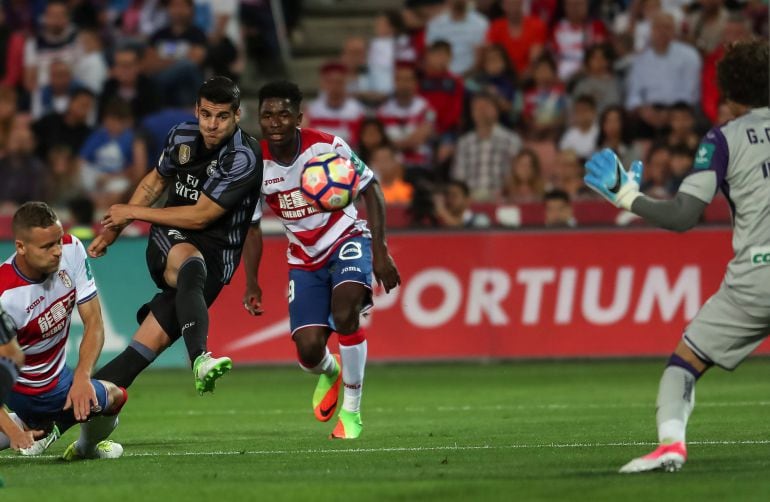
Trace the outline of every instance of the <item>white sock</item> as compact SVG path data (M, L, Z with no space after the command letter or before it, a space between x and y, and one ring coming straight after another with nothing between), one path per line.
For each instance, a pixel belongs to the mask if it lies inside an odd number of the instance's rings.
M343 409L352 412L360 412L360 406L367 354L367 342L365 338L354 345L350 345L344 344L346 336L340 336L340 352L342 368L344 392Z
M0 450L4 450L10 448L10 440L8 436L1 432L0 433ZM23 429L25 429L25 425L21 419L14 413L9 413L10 418Z
M321 374L330 375L334 374L336 367L336 362L333 356L327 347L325 350L325 354L322 360L317 365L312 367L308 367L304 366L300 361L299 366L305 371L309 373L316 374Z
M80 432L80 436L76 443L77 450L82 454L86 455L95 452L98 443L108 438L112 431L117 427L119 420L117 415L111 415L107 416L97 416L85 423L81 424Z
M695 404L695 388L696 378L692 373L679 366L667 366L664 371L660 381L658 397L656 402L657 410L656 414L659 442L663 443L684 442L687 423Z

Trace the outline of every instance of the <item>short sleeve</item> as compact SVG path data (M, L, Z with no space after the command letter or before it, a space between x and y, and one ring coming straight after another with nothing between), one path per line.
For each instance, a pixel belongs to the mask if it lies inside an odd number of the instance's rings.
M205 183L202 191L210 198L226 209L233 207L245 197L249 191L258 189L262 180L262 163L261 152L256 152L250 148L242 147L227 153L218 163L218 167Z
M73 266L73 276L76 292L76 301L78 305L84 303L97 296L97 290L94 278L88 258L83 243L77 238L71 235L72 243L76 250Z
M176 175L177 169L176 165L173 162L171 156L171 151L174 145L173 138L176 130L176 126L169 131L167 136L160 156L158 160L156 169L161 176L166 177L170 177Z
M365 190L374 178L374 172L361 160L344 140L336 136L332 145L335 152L341 156L350 160L353 165L354 165L359 176L359 192Z
M721 186L727 174L727 170L729 161L729 150L726 139L719 126L710 130L702 139L696 151L692 172L698 172L708 170L715 172L717 179L717 187Z
M251 218L251 223L254 224L258 223L262 218L263 215L262 206L264 202L264 198L265 197L261 196L255 207L254 212Z

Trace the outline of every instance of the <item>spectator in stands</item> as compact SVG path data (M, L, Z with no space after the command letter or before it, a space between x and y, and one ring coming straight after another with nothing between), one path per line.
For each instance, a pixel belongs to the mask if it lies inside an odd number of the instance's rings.
M670 152L670 162L669 160L670 176L669 183L667 189L671 197L674 196L677 192L682 182L687 175L691 173L695 157L695 150L683 144L679 144L671 147Z
M505 185L503 191L504 201L516 204L519 203L534 202L542 200L545 190L543 177L542 177L539 158L535 152L528 148L524 148L515 156L512 162L508 173L505 179Z
M584 68L584 72L577 76L576 81L571 93L572 98L585 95L592 96L596 104L598 114L602 112L609 106L622 104L622 87L621 82L612 70L614 62L614 54L610 43L602 43L591 46L586 52Z
M408 61L414 62L416 58L408 37L405 33L405 28L400 11L389 11L375 18L374 29L374 37L370 40L367 61L369 76L368 80L371 86L370 92L385 97L391 94L395 87L394 76L397 63Z
M649 44L651 35L651 20L653 16L662 10L661 0L632 0L627 10L618 14L614 20L613 29L616 34L621 35L627 35L631 37L633 41L633 51L640 52L647 48Z
M351 145L357 145L359 138L360 125L366 111L357 100L349 96L347 90L348 69L341 62L331 61L324 64L320 70L320 93L318 97L309 103L304 112L304 121L307 127L315 128L340 137Z
M466 183L470 191L471 199L476 202L494 201L498 198L507 173L514 158L522 148L522 142L518 135L499 124L499 112L496 105L495 97L488 93L476 93L471 102L471 114L475 128L460 138L451 171L451 177Z
M38 119L45 115L52 113L63 113L67 108L73 92L82 85L73 78L72 69L69 64L63 61L56 60L51 62L50 69L50 79L48 84L41 86L33 93L32 98L31 114L33 118Z
M689 15L686 25L687 27L685 40L705 55L716 49L720 43L730 14L724 5L724 0L698 0L699 7L701 8Z
M552 228L572 228L577 226L577 221L575 220L570 196L568 193L562 190L555 189L544 194L544 226Z
M110 73L110 77L105 84L99 102L99 115L102 116L106 103L117 99L121 99L129 103L134 117L139 120L159 109L160 105L155 86L150 78L145 75L141 69L141 51L137 46L123 45L116 49L113 56L113 63Z
M372 169L377 177L379 183L382 190L385 201L387 205L396 204L407 205L412 201L413 189L412 185L404 181L403 176L403 167L398 160L398 155L395 149L391 146L386 144L378 147L373 150L368 164Z
M513 128L517 121L517 117L520 112L522 98L518 86L516 73L504 48L496 43L481 48L479 54L479 60L475 71L465 82L466 91L471 95L480 92L484 92L494 96L501 118L501 122L509 128Z
M17 26L9 25L6 21L5 11L0 8L0 62L0 86L4 87L19 88L23 82L24 70L23 60L24 52L25 39L23 34Z
M132 117L129 105L122 101L113 101L106 106L102 126L90 135L80 151L81 177L84 188L92 195L98 208L105 209L121 200L124 194L145 174L146 166L140 164L143 159L135 158L134 151L134 132L132 128Z
M555 62L548 54L544 54L533 63L533 86L524 92L523 105L523 117L526 130L532 140L553 140L558 138L565 123L567 103L564 84L558 79Z
M160 93L166 100L168 106L191 106L196 100L198 89L203 79L202 69L207 55L207 38L201 29L193 24L193 0L166 0L166 9L168 17L168 24L153 35L145 52L145 67L155 81Z
M79 48L77 44L77 31L71 22L69 8L66 0L50 0L47 4L41 21L41 25L36 34L27 38L24 51L24 84L27 91L32 92L39 88L48 84L50 80L50 67L54 59L70 65L74 64L79 54Z
M73 235L82 241L86 241L94 239L96 235L94 227L94 221L95 207L93 201L86 196L79 196L71 199L67 202L67 206L70 217L71 224L66 232Z
M17 91L13 88L0 86L0 157L6 154L8 146L8 141L10 133L17 115Z
M571 113L571 124L562 136L559 145L559 149L564 150L573 150L581 159L586 159L596 150L596 146L599 134L599 127L597 123L597 116L596 103L593 97L589 95L579 95L574 102Z
M88 124L88 120L93 110L94 104L94 94L83 87L72 92L68 106L64 113L50 113L37 121L32 126L38 142L37 151L39 158L46 159L50 149L57 145L64 144L75 150L79 150L86 139L91 133L92 129Z
M464 84L461 78L451 73L449 69L451 58L451 47L448 42L440 40L431 44L426 54L424 74L420 84L421 95L425 98L436 113L435 133L437 137L437 149L435 160L436 164L443 164L451 159L454 152L454 147L460 127L464 94Z
M590 17L588 0L562 0L563 11L564 15L553 26L550 42L557 64L559 78L564 82L568 82L580 69L585 57L585 51L594 44L604 42L608 37L608 33L602 21Z
M671 181L670 174L670 165L671 153L668 146L664 144L654 144L649 151L644 165L643 178L640 190L647 195L660 199L669 198L671 195L668 189Z
M400 14L404 27L404 31L407 35L407 45L409 53L398 59L413 61L421 61L424 57L425 50L427 45L426 40L427 26L429 22L440 14L444 8L444 0L406 0L405 7Z
M363 37L357 36L352 36L345 40L340 58L341 62L348 68L348 78L347 89L349 94L353 96L366 105L375 106L380 104L387 96L374 92L374 85L371 81L367 64L367 41Z
M454 74L460 76L469 72L473 66L477 50L484 41L488 28L489 22L470 5L468 0L445 0L446 7L444 11L428 22L426 33L426 44L430 45L440 40L448 41L451 46L451 61L448 69Z
M392 146L386 134L385 129L383 124L378 118L366 118L362 121L359 136L359 141L357 151L360 158L366 163L368 163L372 153L376 149L382 146Z
M599 132L596 150L600 150L604 148L611 148L622 161L624 165L630 166L633 161L641 159L641 155L637 148L632 141L631 131L625 110L620 106L609 106L601 115L599 121Z
M204 32L208 39L207 65L215 75L225 76L237 82L241 70L238 64L242 50L241 43L242 39L239 18L239 2L235 0L195 0L195 13L196 23ZM288 17L289 13L284 11L285 17Z
M668 133L667 142L670 147L673 147L682 145L691 150L694 150L700 142L700 136L696 131L696 119L694 110L689 104L682 102L673 104L669 109L669 122L670 132Z
M379 108L377 115L384 125L388 138L401 154L406 169L405 176L406 181L413 181L420 178L434 178L430 140L434 130L435 122L435 112L424 98L418 94L418 85L417 71L414 64L405 62L397 64L395 79L395 88L394 95Z
M486 38L488 42L501 45L507 52L511 61L519 74L526 73L531 63L537 59L542 52L548 37L546 25L542 20L525 14L523 0L503 0L502 7L505 13L505 17L493 21L490 25Z
M627 87L626 108L634 113L637 123L636 136L653 137L659 134L667 126L668 114L665 107L681 101L694 105L699 102L701 65L700 57L695 49L688 45L674 40L675 30L673 16L664 12L654 15L652 27L651 46L635 57L630 71L627 77Z
M449 180L440 191L434 194L434 207L435 215L440 226L444 227L463 228L485 228L490 226L490 219L486 214L479 212L474 212L471 207L472 201L470 194L469 188L463 181L457 180Z
M34 138L28 119L17 117L12 126L8 137L7 152L0 160L0 202L5 206L12 208L30 200L41 200L44 194L45 172L45 166L34 154L35 147Z
M78 38L82 53L74 64L73 71L77 77L77 81L97 95L101 93L105 82L108 76L109 69L104 56L101 38L98 32L92 29L85 29L80 31Z
M63 208L67 206L68 201L75 197L81 196L83 190L79 174L79 165L77 159L70 146L66 144L58 144L50 148L45 159L48 169L45 180L45 200L55 207Z
M283 62L277 28L271 9L271 2L263 0L240 0L240 18L247 55L254 61L260 74L269 75L275 78L286 74L286 69Z
M562 150L557 155L555 172L556 176L554 187L562 190L569 194L570 198L574 200L589 198L593 198L594 192L586 187L583 182L584 170L583 164L580 158L573 150Z

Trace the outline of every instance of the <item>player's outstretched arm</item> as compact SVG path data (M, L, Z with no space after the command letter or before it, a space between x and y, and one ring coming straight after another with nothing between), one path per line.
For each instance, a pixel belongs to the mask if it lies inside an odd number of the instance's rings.
M40 438L44 435L44 431L40 430L32 430L26 431L19 426L10 416L4 407L0 406L0 432L4 433L9 439L11 448L15 450L30 448L33 444L36 438Z
M259 219L257 222L252 224L247 234L244 244L243 251L244 271L246 275L246 290L244 294L243 301L244 308L252 315L260 315L264 313L262 306L262 293L259 283L259 268L261 260L263 247L262 232Z
M375 277L380 285L384 287L386 293L400 285L401 280L394 261L389 254L385 238L385 201L379 183L373 179L364 190L363 196L367 209L367 218L372 234L373 266Z
M586 164L586 173L584 180L587 185L617 207L633 212L658 227L681 232L688 230L697 224L716 190L716 177L713 171L703 171L692 174L685 179L675 197L669 200L656 200L642 194L639 190L643 168L642 163L638 161L633 163L630 169L626 171L619 159L611 150L605 149L592 156Z
M112 205L102 221L106 228L120 228L135 220L139 220L154 224L184 229L200 230L205 228L214 221L224 215L226 209L203 193L200 193L198 201L193 206L181 206L158 208L147 207L138 205L124 204Z
M91 382L91 378L95 365L100 354L104 343L104 330L100 304L98 296L94 297L78 305L78 310L84 325L84 332L79 351L79 359L73 375L73 383L67 396L64 408L66 410L72 408L76 420L83 421L87 419L93 407L98 406L98 402L95 391Z

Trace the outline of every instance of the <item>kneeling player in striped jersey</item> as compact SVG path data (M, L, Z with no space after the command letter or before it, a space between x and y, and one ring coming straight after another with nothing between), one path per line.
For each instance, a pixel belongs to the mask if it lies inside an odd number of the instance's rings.
M82 423L80 438L68 447L62 457L66 460L89 458L116 458L122 455L122 446L106 439L118 424L118 414L127 398L125 390L109 382L90 378L104 342L104 330L96 287L84 247L77 238L64 233L57 216L44 202L27 202L14 213L13 226L16 252L0 266L0 301L24 357L13 361L18 367L17 380L5 403L15 412L10 416L17 426L16 430L0 436L0 449L30 445L28 441L18 442L22 429L50 430L49 435L21 453L40 454L66 430L77 423ZM76 306L85 327L77 367L73 371L65 365L65 352L73 310ZM0 389L6 390L9 383L7 376L0 376ZM8 373L9 364L0 362ZM3 429L11 424L7 420Z

